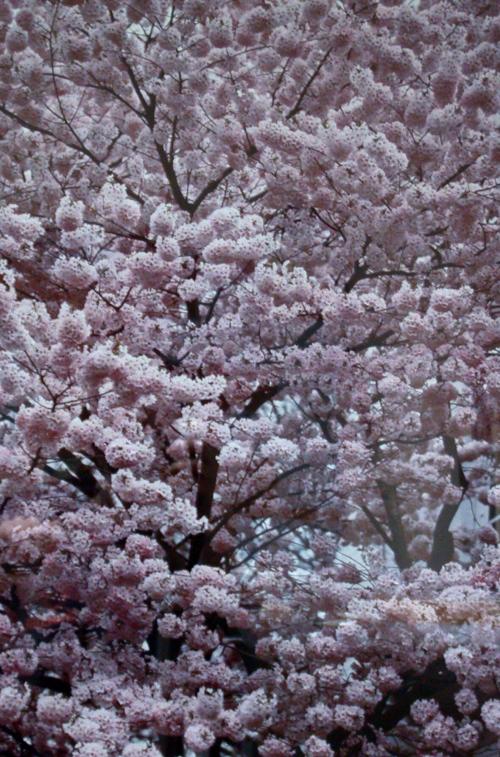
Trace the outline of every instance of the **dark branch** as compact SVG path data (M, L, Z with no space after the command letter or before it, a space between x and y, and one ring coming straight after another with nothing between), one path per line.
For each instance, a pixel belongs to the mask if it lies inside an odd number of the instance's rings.
M453 459L454 463L451 478L453 484L462 490L462 494L455 504L450 505L448 504L443 505L437 519L434 531L431 553L428 564L430 568L439 571L445 564L453 559L454 549L454 543L453 536L450 530L451 524L468 489L469 483L465 475L458 453L455 440L451 437L447 436L443 436L443 442L446 453Z
M391 535L390 545L393 551L398 567L403 570L411 566L412 562L408 552L407 544L402 523L397 496L397 491L395 486L386 484L378 479L377 484L383 501L390 533Z
M458 179L465 171L475 163L477 159L475 159L461 166L450 176L441 183L438 187L439 190Z
M306 83L303 88L295 104L287 114L286 117L287 121L297 114L300 110L304 99L310 87L320 72L322 67L329 56L333 48L330 47L323 56Z

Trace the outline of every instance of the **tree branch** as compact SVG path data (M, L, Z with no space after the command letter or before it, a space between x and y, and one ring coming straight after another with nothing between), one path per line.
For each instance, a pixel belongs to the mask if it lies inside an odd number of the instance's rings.
M469 483L464 473L454 438L446 435L442 437L446 453L453 459L454 463L451 478L453 484L461 489L462 493L458 501L453 505L446 504L442 506L435 525L431 553L428 564L431 569L438 571L448 562L453 559L454 547L454 542L450 527L453 520L467 491Z
M199 517L210 517L211 509L216 485L219 466L217 459L219 450L208 443L204 442L202 447L201 456L201 462L196 503L197 512ZM192 537L188 566L190 568L197 564L205 547L208 546L210 540L207 533L200 533Z
M331 46L323 56L306 83L303 88L295 104L285 117L287 121L297 114L301 108L302 102L312 84L320 72L322 67L329 56L333 48Z
M307 463L303 463L278 475L269 485L249 496L237 504L221 518L209 533L210 540L225 526L234 515L243 510L264 495L276 487L278 483L293 475L309 468L311 466Z
M430 663L422 673L416 673L410 670L404 677L404 681L400 688L384 698L379 702L371 716L367 720L363 733L370 741L374 742L376 730L381 730L387 733L393 730L399 722L410 715L411 704L420 699L435 699L440 705L443 713L457 715L456 706L453 698L459 687L455 674L448 670L443 659L439 658ZM337 728L328 736L328 743L335 749L341 748L344 742L350 735L345 729Z
M397 491L395 486L386 484L382 481L378 479L377 484L383 501L391 536L390 545L393 551L398 567L403 570L411 566L412 562L408 552L406 539L399 511L399 507L397 497Z
M453 182L459 178L464 172L476 162L477 158L461 166L450 176L446 179L438 186L438 190L440 190L449 184Z

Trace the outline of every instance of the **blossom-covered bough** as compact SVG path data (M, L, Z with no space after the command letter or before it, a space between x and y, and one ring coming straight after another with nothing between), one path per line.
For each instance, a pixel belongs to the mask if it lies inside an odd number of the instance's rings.
M500 731L498 628L498 446L500 383L497 246L499 7L489 0L172 0L0 0L0 309L2 320L0 367L0 750L2 754L101 757L205 754L290 757L493 754Z

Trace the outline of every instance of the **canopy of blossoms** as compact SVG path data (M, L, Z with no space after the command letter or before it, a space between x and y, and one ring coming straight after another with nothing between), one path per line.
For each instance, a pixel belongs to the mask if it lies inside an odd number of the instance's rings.
M500 6L487 0L0 0L0 753L11 756L148 757L192 755L266 757L434 757L494 754L500 730L498 584L500 373L498 218Z

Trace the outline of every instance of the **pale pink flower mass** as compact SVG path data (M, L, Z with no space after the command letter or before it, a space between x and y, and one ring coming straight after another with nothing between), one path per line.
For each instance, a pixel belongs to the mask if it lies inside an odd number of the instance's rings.
M0 753L13 757L259 757L460 757L496 755L500 730L499 669L500 351L498 261L498 137L500 5L483 0L0 0L0 745Z

